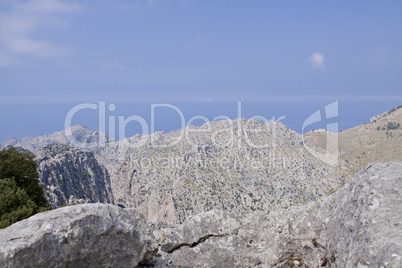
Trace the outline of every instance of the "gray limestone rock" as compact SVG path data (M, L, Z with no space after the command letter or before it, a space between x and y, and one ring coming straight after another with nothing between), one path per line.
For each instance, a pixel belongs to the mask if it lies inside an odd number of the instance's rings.
M124 210L113 205L97 204L82 204L84 205L70 206L38 214L0 231L0 267L136 267L142 260L146 259L147 247L143 237L145 223L143 217L137 212L133 210Z
M141 210L147 220L159 220L169 224L181 223L190 216L211 210L224 210L240 215L254 211L265 213L302 205L326 195L338 189L341 183L338 167L334 167L313 156L303 145L301 135L289 129L282 124L271 121L264 123L258 120L237 119L214 122L198 127L189 126L183 129L169 133L155 133L145 136L137 136L112 144L97 153L97 159L109 170L115 202ZM142 140L146 142L141 147L135 148ZM123 148L122 153L117 153Z
M159 245L159 257L154 258L153 263L159 267L321 267L401 267L402 247L402 230L400 225L402 221L402 162L392 162L387 164L373 164L355 176L353 180L338 192L330 196L302 207L276 211L269 214L254 213L244 217L240 217L216 211L203 213L186 221L181 225L154 230L155 242Z
M21 147L35 154L44 147L48 146L54 143L64 144L76 147L80 146L84 148L97 147L104 142L109 142L109 139L106 133L99 131L95 131L81 125L75 125L70 128L66 130L59 131L51 134L46 134L42 136L34 137L30 136L19 139L13 137L8 139L3 142L4 147L10 146L17 147Z
M68 204L91 202L115 203L140 210L146 219L152 221L157 220L172 224L183 223L189 216L212 210L223 210L239 215L255 211L265 213L302 205L331 193L340 187L342 180L338 167L330 165L306 149L301 135L291 130L279 122L255 120L236 119L211 122L199 127L189 126L170 133L157 132L147 135L138 135L118 141L111 140L102 132L93 131L80 125L73 126L69 129L40 137L28 137L20 140L10 139L5 144L22 147L33 152L38 158L40 177L46 196L53 207ZM74 139L68 139L65 133L71 133ZM81 148L75 141L82 143Z
M64 144L54 143L43 148L37 152L37 159L39 176L39 180L44 189L45 195L50 205L54 208L67 204L90 203L113 203L113 197L109 175L106 169L98 163L93 153L77 149Z
M110 267L287 267L401 267L402 245L402 199L402 162L397 162L371 164L341 189L332 195L299 207L277 210L270 213L256 212L243 216L219 210L214 210L191 216L182 224L171 225L157 221L146 222L137 209L122 209L115 206L100 204L72 206L39 214L0 231L0 267Z

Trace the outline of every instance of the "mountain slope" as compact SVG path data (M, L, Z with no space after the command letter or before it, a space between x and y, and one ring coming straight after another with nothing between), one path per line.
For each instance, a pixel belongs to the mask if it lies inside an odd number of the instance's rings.
M281 208L287 208L300 205L336 190L341 184L337 168L329 165L311 155L302 144L301 136L280 123L268 122L264 124L258 120L235 119L215 122L198 127L190 126L182 131L190 133L168 149L161 146L174 143L182 134L181 130L170 133L156 133L146 136L136 136L120 142L108 145L98 156L99 161L105 164L110 172L112 186L115 202L140 209L148 220L159 220L170 223L179 223L194 214L215 209L222 209L239 214L257 210L267 212ZM121 156L122 162L116 161L119 157L117 146L126 145ZM138 144L142 138L145 143L139 148L134 148L130 145ZM106 160L113 159L112 163Z
M402 106L399 106L398 109L393 109L370 119L370 122L338 133L340 158L348 171L349 175L354 173L359 169L365 167L368 163L377 162L402 161ZM326 142L327 132L323 130L311 131L305 134L304 138L311 143L318 147L325 148Z
M236 119L207 123L200 127L191 126L169 133L158 132L148 135L136 135L121 141L108 141L102 146L68 149L66 153L61 148L61 154L48 153L44 158L42 151L60 150L52 142L56 141L61 144L75 147L66 137L63 131L41 137L20 140L11 143L34 151L37 157L45 191L49 192L48 198L55 207L65 203L84 202L112 202L111 195L116 204L138 208L149 220L159 220L170 223L179 223L194 214L215 209L222 209L239 214L255 211L268 212L280 208L288 208L306 203L336 190L340 185L338 169L324 162L310 154L303 145L301 135L289 129L282 124L271 121L264 123L259 120ZM93 186L90 191L85 184L86 177L80 174L90 174L91 185L100 185L100 181L105 180L104 185L108 185L109 176L112 193L101 201ZM70 131L77 134L77 139L95 142L99 140L99 133L80 126L74 126ZM82 159L92 159L87 163L82 164ZM100 172L93 173L93 166ZM95 160L88 154L93 154ZM101 170L106 169L107 173Z

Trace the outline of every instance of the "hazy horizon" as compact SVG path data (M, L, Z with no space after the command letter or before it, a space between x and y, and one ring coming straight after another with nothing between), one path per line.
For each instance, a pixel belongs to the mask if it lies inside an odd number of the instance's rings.
M279 1L204 1L186 0L164 1L157 0L131 1L124 0L112 1L19 0L13 1L0 1L0 126L0 141L13 137L37 136L62 130L67 112L80 103L97 103L101 101L117 106L111 116L124 116L137 115L149 119L150 103L167 103L176 105L185 111L186 120L195 115L206 116L210 121L214 116L226 115L233 119L237 117L236 110L238 100L243 102L243 118L259 115L269 118L285 115L288 119L281 121L291 129L300 132L304 121L309 115L335 101L339 101L339 116L331 121L339 124L340 131L369 121L370 117L402 104L402 2L354 1L323 2ZM90 112L75 117L75 122L97 130L94 117ZM159 129L168 132L179 127L173 116L169 117L163 114L166 122L160 123ZM310 128L324 128L325 121ZM138 132L133 125L127 135Z
M10 124L4 118L0 118L0 124L7 127L0 130L0 144L13 136L19 139L29 136L40 136L53 133L64 129L65 116L75 104L36 105L34 108L32 104L25 109L35 111L35 113L22 111L20 115L13 115L23 123ZM277 119L282 116L287 117L280 120L284 125L301 134L303 122L318 109L324 114L324 106L329 103L316 101L308 103L274 102L270 103L260 102L241 102L241 117L248 119L254 116L262 116L268 120ZM334 118L315 123L305 129L308 131L321 128L325 129L327 124L337 122L341 131L369 122L370 118L387 111L400 105L397 100L392 107L387 103L379 103L372 102L365 105L360 104L359 109L355 109L356 102L339 102L339 116ZM232 119L238 118L237 102L177 102L172 104L183 113L186 125L193 116L204 116L211 122L217 116L226 116ZM118 139L118 117L122 115L125 119L134 114L143 118L151 129L151 103L115 103L116 109L112 112L106 109L106 130L108 134L109 126L108 117L114 117L116 121L115 128ZM180 115L172 109L164 107L155 108L155 131L170 132L181 128ZM85 109L76 113L72 121L72 125L81 124L93 130L99 130L99 114L98 110ZM126 129L126 137L130 137L138 133L142 134L141 126L136 122L129 122ZM190 123L198 126L203 124L204 120L196 120ZM3 105L0 109L2 115L7 112ZM299 110L292 107L298 104ZM53 109L56 113L50 113Z

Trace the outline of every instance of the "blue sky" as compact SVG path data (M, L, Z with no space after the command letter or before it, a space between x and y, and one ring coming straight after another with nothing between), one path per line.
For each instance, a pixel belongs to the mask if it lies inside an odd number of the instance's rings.
M293 103L295 108L310 102L320 102L320 106L336 100L355 106L380 103L380 111L402 104L402 1L196 1L188 0L166 1L91 0L81 1L44 0L18 1L0 0L0 104L17 108L53 104L73 105L85 101L93 102L102 101L117 103L152 102L162 101L169 102L234 102L238 101L259 102ZM1 114L1 122L6 124L16 119L11 114ZM47 109L50 113L57 105Z

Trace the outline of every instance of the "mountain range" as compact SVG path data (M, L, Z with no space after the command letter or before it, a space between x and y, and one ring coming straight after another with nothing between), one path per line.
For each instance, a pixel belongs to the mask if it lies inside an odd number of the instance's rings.
M12 138L5 141L4 146L20 147L33 153L39 166L40 180L49 202L53 208L68 204L99 202L115 204L140 210L147 220L159 220L166 223L183 223L189 216L215 209L220 209L240 215L254 211L268 212L302 205L334 192L342 186L348 178L371 161L384 162L393 160L402 161L401 148L402 130L400 126L402 109L395 109L370 119L370 123L337 133L339 137L339 160L335 165L312 153L312 149L320 156L326 148L326 138L334 133L318 130L301 135L280 123L241 119L212 122L198 127L190 126L170 133L158 132L148 135L138 135L119 141L110 140L105 133L91 130L81 125L75 125L70 129L73 139L66 136L66 130L38 137L27 137L20 140Z
M304 147L301 135L289 129L282 124L270 121L265 124L258 120L235 119L215 122L199 127L189 127L169 133L159 132L144 136L138 135L119 141L109 141L102 146L80 148L68 139L63 131L41 137L7 140L4 145L20 147L35 154L39 167L40 181L44 188L49 202L54 207L69 204L92 202L114 203L126 207L136 207L150 220L160 220L167 223L181 223L190 215L215 209L221 209L240 214L257 210L267 212L280 208L286 208L299 205L335 191L342 183L338 175L338 167L333 167L310 154ZM76 142L98 142L100 133L76 124L71 130Z

